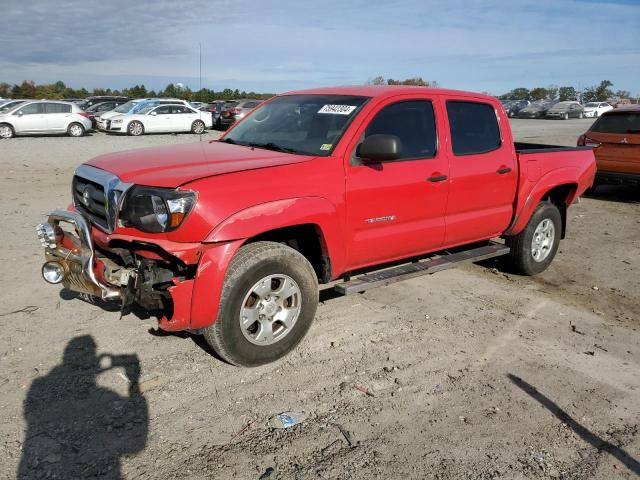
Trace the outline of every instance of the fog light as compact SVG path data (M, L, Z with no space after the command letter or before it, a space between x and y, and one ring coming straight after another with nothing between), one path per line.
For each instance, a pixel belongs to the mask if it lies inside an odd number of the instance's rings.
M45 263L42 267L42 274L45 281L52 284L57 284L63 281L65 275L65 271L63 266L59 263L54 261L50 261Z

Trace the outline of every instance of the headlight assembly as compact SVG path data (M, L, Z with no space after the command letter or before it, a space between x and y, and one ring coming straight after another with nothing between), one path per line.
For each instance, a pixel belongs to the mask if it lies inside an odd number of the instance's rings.
M196 200L195 192L168 189L135 186L127 192L120 213L120 220L124 226L133 227L145 232L156 233L172 231L179 227L194 205Z

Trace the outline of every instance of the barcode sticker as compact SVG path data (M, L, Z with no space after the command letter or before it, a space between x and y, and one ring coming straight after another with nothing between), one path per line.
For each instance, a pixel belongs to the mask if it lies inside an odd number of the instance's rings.
M349 105L344 105L326 104L316 113L326 114L349 115L358 107Z

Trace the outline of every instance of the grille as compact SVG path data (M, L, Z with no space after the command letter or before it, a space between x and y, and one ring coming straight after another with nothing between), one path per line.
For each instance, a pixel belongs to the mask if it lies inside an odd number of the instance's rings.
M77 169L72 182L72 196L74 205L79 212L89 219L92 224L109 233L115 228L119 205L124 193L131 186L121 182L118 177L103 170L83 164Z

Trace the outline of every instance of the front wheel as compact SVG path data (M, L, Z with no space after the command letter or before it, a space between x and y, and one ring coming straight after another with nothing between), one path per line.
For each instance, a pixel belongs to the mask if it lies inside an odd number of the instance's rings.
M11 125L5 124L0 124L0 138L10 138L14 137L15 133L15 132Z
M561 235L562 221L560 212L554 204L547 202L541 202L536 208L527 225L523 231L516 235L507 237L506 242L510 249L510 262L518 272L527 275L533 275L543 272L549 266L557 251Z
M579 119L583 119L583 114L581 111L578 116Z
M206 126L204 122L200 120L195 120L197 121L194 121L191 128L191 132L195 134L201 134L205 131L206 127Z
M256 242L241 247L231 262L226 274L220 299L217 320L204 331L205 339L220 357L234 365L248 367L261 365L277 360L295 348L309 329L316 312L318 301L318 285L315 271L307 259L297 251L285 245L273 242Z
M133 121L128 125L127 129L127 133L130 135L135 136L139 136L143 134L144 132L144 127L142 123L138 121Z
M563 119L566 120L570 119L569 118L569 114L568 113L564 113L563 115Z

